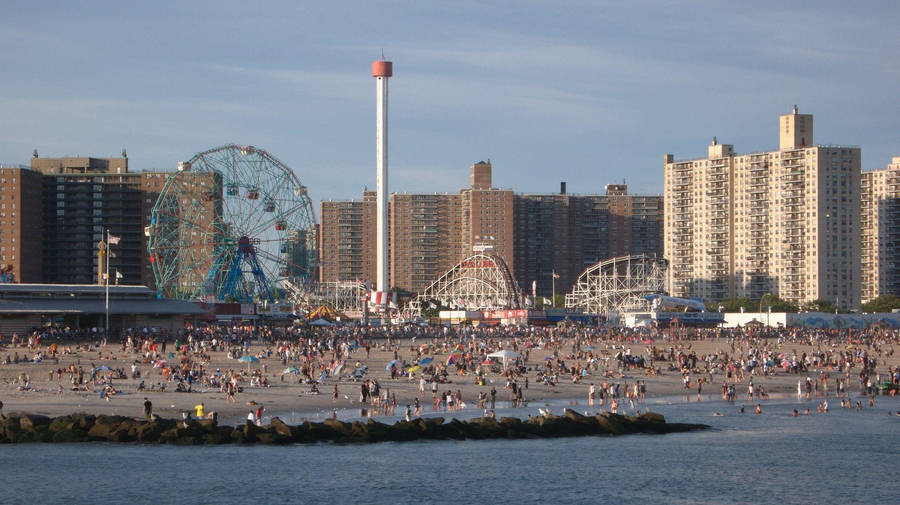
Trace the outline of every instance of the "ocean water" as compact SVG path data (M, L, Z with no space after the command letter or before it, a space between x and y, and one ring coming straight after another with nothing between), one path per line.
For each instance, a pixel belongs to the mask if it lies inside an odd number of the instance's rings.
M900 495L897 466L900 417L887 415L900 409L900 399L879 398L876 408L865 407L861 412L839 408L839 402L832 400L829 414L815 414L815 403L783 398L764 402L762 415L754 415L750 404L739 414L740 403L729 405L720 401L685 403L671 399L654 400L649 406L672 422L700 422L714 426L711 430L684 434L530 440L454 441L340 445L174 447L108 444L63 444L0 446L0 503L193 503L509 503L722 504L897 503ZM813 410L812 416L790 417L792 408Z

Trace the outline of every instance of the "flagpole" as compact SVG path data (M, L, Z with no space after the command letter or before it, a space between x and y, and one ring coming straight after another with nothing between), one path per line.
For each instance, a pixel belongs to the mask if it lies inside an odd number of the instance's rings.
M554 269L551 276L552 280L552 290L551 307L552 309L555 305L555 280L556 278L555 269Z
M106 230L107 240L106 270L105 277L105 315L106 319L105 334L106 332L105 339L108 343L109 339L109 308L109 258L110 254L109 243L109 229Z

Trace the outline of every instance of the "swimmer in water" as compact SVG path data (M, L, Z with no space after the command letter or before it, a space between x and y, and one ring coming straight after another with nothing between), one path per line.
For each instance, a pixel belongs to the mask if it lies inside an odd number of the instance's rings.
M755 411L756 414L761 414L762 412L761 405L759 404L757 404Z

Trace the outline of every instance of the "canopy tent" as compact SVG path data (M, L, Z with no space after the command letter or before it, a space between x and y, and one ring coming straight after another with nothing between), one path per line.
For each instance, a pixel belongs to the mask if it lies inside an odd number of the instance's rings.
M497 358L502 360L504 368L507 368L507 364L510 359L521 357L521 354L512 351L506 350L502 350L487 355L488 358Z

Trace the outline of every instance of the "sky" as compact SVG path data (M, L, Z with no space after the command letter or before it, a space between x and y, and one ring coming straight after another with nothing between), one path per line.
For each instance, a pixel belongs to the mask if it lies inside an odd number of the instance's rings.
M127 148L131 170L171 169L200 151L231 143L262 147L294 170L314 200L359 199L364 187L375 187L375 86L370 63L383 55L394 64L390 83L390 191L395 192L455 192L468 185L468 165L491 159L495 186L526 193L553 193L567 180L569 193L603 193L605 184L626 181L632 194L661 194L664 153L680 159L703 157L713 135L740 153L777 149L777 119L797 103L801 113L814 113L816 143L862 146L863 169L883 168L900 149L900 1L857 2L589 1L544 0L423 2L419 1L239 1L67 2L0 0L0 164L27 164L34 148L43 156L117 156Z

